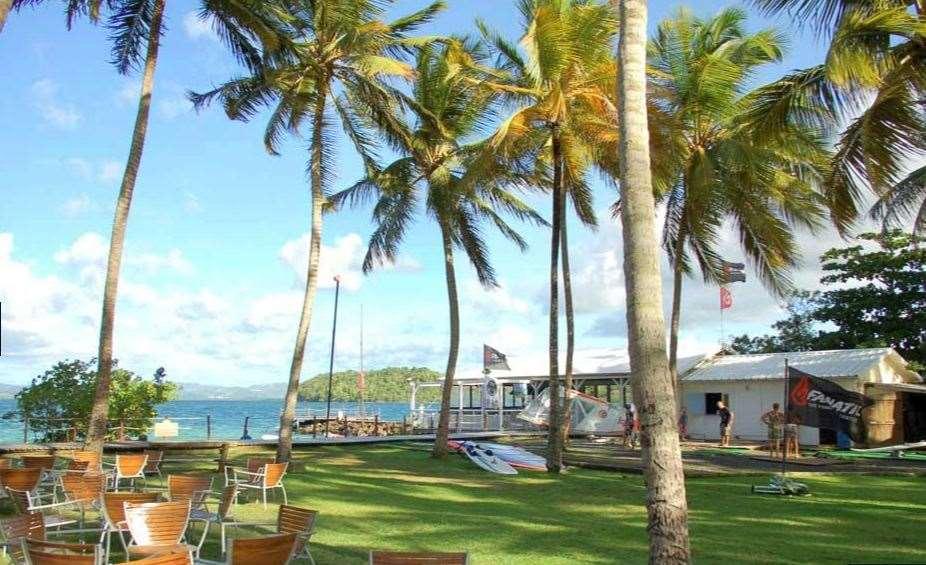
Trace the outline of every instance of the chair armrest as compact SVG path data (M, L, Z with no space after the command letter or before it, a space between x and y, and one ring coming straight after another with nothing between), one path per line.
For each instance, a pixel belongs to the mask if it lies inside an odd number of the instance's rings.
M41 505L35 506L30 507L29 511L40 511L49 509L62 508L68 506L72 506L81 505L92 501L92 499L80 499L78 500L71 500L55 503Z

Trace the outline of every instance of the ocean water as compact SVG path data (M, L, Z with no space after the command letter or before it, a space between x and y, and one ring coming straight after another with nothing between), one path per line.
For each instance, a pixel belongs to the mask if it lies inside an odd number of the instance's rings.
M210 400L206 401L173 401L158 406L158 419L168 417L179 424L179 439L207 439L207 415L211 421L211 439L241 439L246 416L248 420L249 435L256 440L262 435L270 433L277 434L281 400L231 401ZM382 421L401 421L409 412L407 403L365 403L365 413L369 415L378 414ZM23 441L23 424L17 419L0 419L0 443L19 443ZM326 406L324 402L300 402L297 408L297 415L317 414L324 417ZM359 406L354 403L331 402L332 418L341 410L351 416L357 413ZM0 415L16 409L15 400L0 400Z

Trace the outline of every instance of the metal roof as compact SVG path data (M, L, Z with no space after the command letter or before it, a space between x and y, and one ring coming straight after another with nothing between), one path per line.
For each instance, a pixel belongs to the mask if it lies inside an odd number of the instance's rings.
M880 364L888 356L890 364L903 380L917 382L922 379L914 372L906 369L906 363L892 348L870 348L866 349L836 350L717 356L706 360L681 377L684 382L759 380L782 379L786 358L790 366L820 377L851 377L863 374Z

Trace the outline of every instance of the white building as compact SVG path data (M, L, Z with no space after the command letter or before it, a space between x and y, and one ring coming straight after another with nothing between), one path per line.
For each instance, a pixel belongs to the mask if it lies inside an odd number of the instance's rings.
M785 358L790 366L813 375L832 380L844 388L865 394L875 400L876 404L865 412L870 444L898 443L922 438L908 436L921 434L926 420L926 387L917 373L907 368L907 363L891 348L864 349L716 356L705 359L681 375L681 398L689 413L689 435L696 439L719 439L719 418L716 414L716 402L723 399L735 414L733 437L750 440L765 440L767 432L759 417L778 401L784 410L785 383L784 376ZM835 443L835 432L802 426L800 437L801 444Z

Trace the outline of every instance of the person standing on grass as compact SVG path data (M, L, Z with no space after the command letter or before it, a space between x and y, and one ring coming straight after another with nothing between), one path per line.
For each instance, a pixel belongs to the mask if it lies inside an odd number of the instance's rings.
M720 417L720 447L729 447L732 434L732 428L735 418L734 413L727 407L723 401L717 401L717 413Z
M792 456L795 458L800 458L799 438L800 416L797 414L791 414L789 422L784 425L784 455L786 459Z
M767 427L767 436L768 440L770 457L775 457L780 454L781 446L781 442L782 426L784 422L784 414L781 412L779 403L776 402L772 404L772 409L763 414L760 419Z
M688 418L687 407L682 407L680 413L678 422L679 436L680 441L684 441L688 439Z

